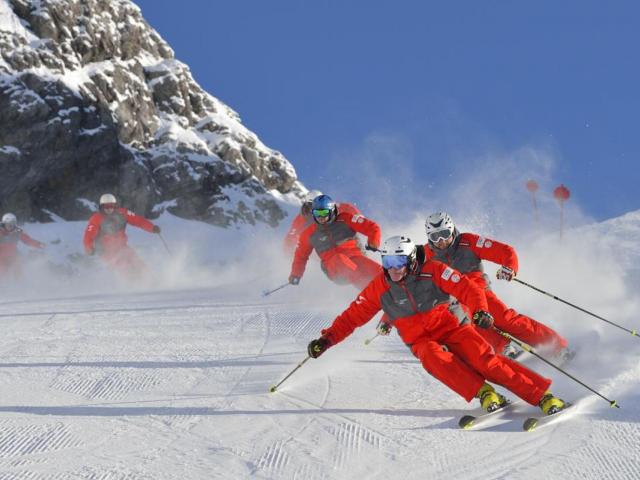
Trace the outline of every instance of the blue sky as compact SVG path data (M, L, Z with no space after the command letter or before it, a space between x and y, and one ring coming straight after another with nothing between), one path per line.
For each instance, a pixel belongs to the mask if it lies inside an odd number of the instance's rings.
M456 187L459 180L467 186L477 178L487 196L504 181L513 185L512 195L528 195L523 185L527 178L538 179L542 187L539 195L549 197L552 189L561 182L571 188L572 200L597 220L640 208L637 186L640 181L640 64L637 50L640 43L640 7L634 2L554 1L524 2L347 1L341 0L292 1L236 0L231 2L155 0L135 0L147 20L175 50L177 58L190 66L194 77L204 88L239 112L246 126L256 132L266 144L285 153L307 186L371 204L382 181L390 193L397 189L424 202ZM502 174L501 161L509 162L509 176ZM368 178L359 183L359 172Z

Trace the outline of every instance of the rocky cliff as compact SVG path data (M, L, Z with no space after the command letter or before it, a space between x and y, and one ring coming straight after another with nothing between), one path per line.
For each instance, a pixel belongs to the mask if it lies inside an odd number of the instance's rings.
M293 167L280 153L263 145L256 135L243 126L237 113L196 84L187 66L175 59L173 51L144 20L138 7L128 0L0 0L0 211L13 211L25 220L48 221L56 215L68 220L87 219L101 193L111 192L122 199L122 205L152 217L166 210L176 215L222 226L243 223L263 222L275 226L284 218L283 201L295 202L305 188L298 182Z

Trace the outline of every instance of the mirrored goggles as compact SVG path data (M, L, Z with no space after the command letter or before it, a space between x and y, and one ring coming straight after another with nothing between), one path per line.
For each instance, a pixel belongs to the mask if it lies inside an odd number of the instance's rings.
M116 208L116 204L104 204L100 207L104 210L114 210Z
M330 215L331 211L330 209L314 209L313 208L312 213L314 217L327 217Z
M405 255L386 255L382 257L382 264L385 269L399 269L408 265L408 257Z
M429 233L428 236L429 240L433 243L436 243L441 240L447 240L452 236L453 232L448 229L444 229L446 230L441 230Z

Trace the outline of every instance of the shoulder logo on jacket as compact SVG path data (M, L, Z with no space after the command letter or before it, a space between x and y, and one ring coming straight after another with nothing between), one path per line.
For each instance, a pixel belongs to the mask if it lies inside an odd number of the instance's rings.
M479 248L488 248L492 247L492 241L483 237L479 237L477 242L476 245Z
M353 214L352 221L354 223L363 223L364 221L364 216L360 214L355 214L354 216Z
M441 277L445 280L449 280L451 277L454 271L451 267L447 267L442 273Z

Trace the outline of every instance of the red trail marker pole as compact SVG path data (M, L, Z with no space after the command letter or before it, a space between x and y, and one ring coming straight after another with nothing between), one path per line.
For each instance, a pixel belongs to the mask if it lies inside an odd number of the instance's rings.
M538 183L534 180L531 179L526 182L526 186L527 190L531 193L534 212L534 216L536 225L536 228L539 224L539 217L536 199L536 192L538 191L539 187Z
M562 238L564 226L564 203L568 200L570 196L570 190L562 184L554 189L553 194L556 199L560 204L561 213L560 226L560 238Z

